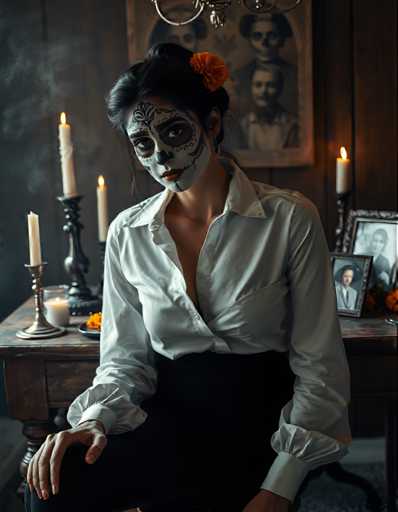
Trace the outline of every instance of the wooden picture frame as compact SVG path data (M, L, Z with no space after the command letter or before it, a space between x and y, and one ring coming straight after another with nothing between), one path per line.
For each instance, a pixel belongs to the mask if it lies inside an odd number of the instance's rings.
M398 212L392 211L358 209L360 210L349 210L344 232L342 252L356 254L373 255L373 261L372 270L369 282L369 289L378 284L386 291L391 290L397 281L398 253Z
M373 256L355 255L351 253L344 254L335 252L330 253L332 272L335 286L337 311L340 316L362 317L369 277L372 267Z
M156 42L175 41L194 51L212 51L224 59L230 72L230 77L225 84L231 100L229 110L224 118L225 138L221 149L233 154L241 166L248 168L286 167L312 165L314 161L313 108L312 39L312 0L304 0L299 6L285 14L279 14L277 18L263 15L250 15L246 8L233 4L228 10L227 21L223 28L216 29L210 24L208 8L204 11L198 20L182 27L173 27L160 19L153 4L149 0L141 1L127 0L128 55L130 63L143 59L149 47ZM189 18L193 11L186 0L162 0L162 9L174 20ZM273 45L272 56L264 57L257 38L263 38L267 47ZM273 96L261 93L270 82L275 85Z

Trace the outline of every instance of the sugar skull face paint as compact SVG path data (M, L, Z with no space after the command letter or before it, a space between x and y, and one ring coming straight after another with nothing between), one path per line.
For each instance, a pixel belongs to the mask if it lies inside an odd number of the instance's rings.
M148 100L140 102L132 109L127 118L126 130L138 158L147 171L162 185L174 191L182 191L188 189L199 177L207 167L211 156L211 151L208 140L205 138L203 129L197 120L187 112L171 107L160 106ZM173 180L166 180L163 174L168 171L178 171L177 177Z

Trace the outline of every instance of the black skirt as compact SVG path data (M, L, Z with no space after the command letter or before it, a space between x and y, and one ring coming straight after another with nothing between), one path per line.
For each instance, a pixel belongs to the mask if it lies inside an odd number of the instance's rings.
M260 486L277 454L270 445L270 438L277 429L281 409L292 396L294 376L291 371L285 354L270 351L252 355L220 354L208 351L200 354L191 354L172 360L157 354L158 385L156 394L140 405L148 414L146 421L135 429L119 434L108 434L106 446L94 464L87 464L84 459L88 447L81 444L73 444L66 450L61 464L59 493L46 501L39 500L35 492L25 489L25 512L86 512L92 510L103 512L116 512L139 506L142 512L242 512L246 504L259 492Z
M224 354L208 351L201 353L188 354L172 361L156 352L155 357L158 374L158 387L155 395L142 403L142 408L152 417L162 417L162 413L173 418L176 434L175 444L177 452L176 476L180 502L196 503L212 507L216 510L241 510L257 492L277 454L270 445L271 436L277 430L282 407L292 398L294 379L288 360L287 353L272 351L254 354ZM144 512L149 512L150 508L141 507ZM162 432L162 425L158 424L160 436Z

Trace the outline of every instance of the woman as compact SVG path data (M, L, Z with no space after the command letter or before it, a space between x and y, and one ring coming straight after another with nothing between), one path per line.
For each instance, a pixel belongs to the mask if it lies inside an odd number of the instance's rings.
M384 289L389 289L390 285L390 277L391 267L389 261L385 255L384 255L389 239L386 229L382 228L377 228L372 234L371 239L368 246L367 253L373 256L371 273L368 286L371 288L377 284L381 285Z
M250 181L236 163L217 152L223 137L223 116L228 107L228 96L222 85L228 75L222 60L210 54L195 54L173 43L152 47L145 60L134 65L118 79L107 100L110 121L125 132L143 168L165 187L163 191L120 213L110 225L106 247L100 363L92 385L74 400L66 415L72 428L48 437L29 464L25 502L27 511L123 510L136 505L143 511L287 512L310 469L341 458L351 440L346 408L349 400L349 371L339 328L327 245L317 209L303 194Z

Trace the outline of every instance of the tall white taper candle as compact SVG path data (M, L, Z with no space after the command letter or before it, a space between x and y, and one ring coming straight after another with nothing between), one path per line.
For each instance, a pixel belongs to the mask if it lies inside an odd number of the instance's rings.
M97 197L98 224L99 240L100 242L106 241L109 223L108 216L107 188L104 179L102 175L98 176Z
M31 266L38 265L42 263L41 254L40 237L39 222L39 216L31 211L28 215L28 227L29 241L30 263Z
M337 158L336 165L336 190L337 194L340 194L348 192L351 190L352 183L351 170L351 161L347 157L347 152L345 148L341 146L340 150L341 158Z
M72 197L77 195L76 182L74 169L73 146L71 136L71 126L66 123L66 116L64 112L60 114L59 135L59 145L60 152L63 183L63 192L65 196Z

